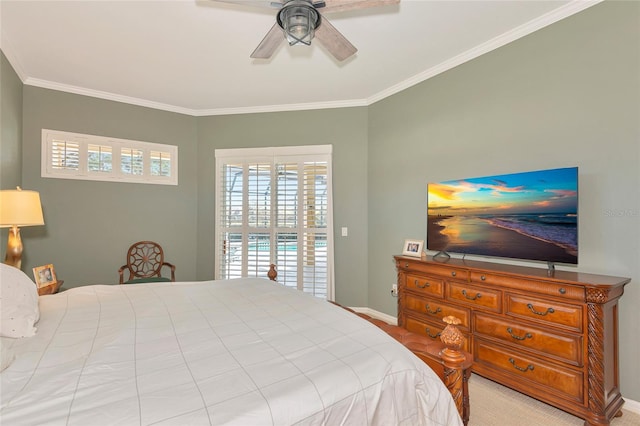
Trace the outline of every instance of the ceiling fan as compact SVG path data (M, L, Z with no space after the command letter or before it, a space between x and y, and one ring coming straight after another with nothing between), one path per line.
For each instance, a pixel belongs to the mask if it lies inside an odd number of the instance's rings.
M220 2L277 9L276 22L249 57L256 59L269 59L284 39L291 45L301 44L309 46L314 37L339 61L343 61L357 52L356 48L335 28L323 14L327 12L339 12L400 3L399 0L251 0L212 0Z

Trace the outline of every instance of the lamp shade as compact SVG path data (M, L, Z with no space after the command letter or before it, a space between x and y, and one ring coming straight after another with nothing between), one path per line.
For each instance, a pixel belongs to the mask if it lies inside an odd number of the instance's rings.
M39 193L35 191L17 189L15 190L0 190L0 227L9 227L16 226L21 227L39 225L44 225L43 215Z

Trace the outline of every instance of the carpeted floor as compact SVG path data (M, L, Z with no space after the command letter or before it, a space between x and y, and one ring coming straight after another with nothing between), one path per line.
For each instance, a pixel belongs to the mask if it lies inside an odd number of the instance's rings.
M471 412L469 426L552 426L582 426L584 421L563 411L554 408L548 405L474 374L469 381ZM623 409L623 416L613 419L610 426L640 426L640 414Z

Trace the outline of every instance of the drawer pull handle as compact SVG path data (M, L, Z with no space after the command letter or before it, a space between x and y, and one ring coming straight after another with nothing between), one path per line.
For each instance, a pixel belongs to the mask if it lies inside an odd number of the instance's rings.
M546 310L546 312L542 312L536 311L531 303L530 303L526 305L531 311L533 313L537 315L544 316L545 316L550 313L554 313L556 311L551 307Z
M419 282L417 278L414 282L416 287L421 288L425 288L430 287L430 283L429 282L425 282L422 286Z
M481 275L481 277L480 277L482 281L485 281L486 280L486 276L485 275Z
M531 364L524 368L520 367L515 364L515 360L513 358L509 358L509 362L518 370L522 372L526 372L529 370L533 371L534 370L534 366Z
M436 310L433 310L431 309L429 304L426 304L425 306L426 310L429 314L433 314L434 315L440 312L441 312L441 308L439 307L438 306Z
M435 335L430 332L430 328L428 327L426 327L425 330L426 334L430 337L434 339L435 339L441 336L441 332L436 333Z
M532 334L527 332L524 336L525 337L518 336L514 334L513 335L513 331L511 327L509 327L508 326L507 331L511 337L517 340L521 340L520 341L527 339L528 337L529 339L533 337Z
M476 293L476 295L474 296L470 296L467 292L465 288L464 290L463 288L462 293L465 297L466 298L470 300L474 300L482 298L481 297L481 293Z
M454 278L456 275L456 271L452 271L451 274Z
M564 288L560 288L559 291L559 293L564 295L566 293L566 289Z

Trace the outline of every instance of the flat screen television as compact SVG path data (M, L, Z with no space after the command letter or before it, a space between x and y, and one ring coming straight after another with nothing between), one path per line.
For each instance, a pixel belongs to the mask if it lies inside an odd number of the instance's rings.
M437 255L452 253L549 262L550 267L555 263L578 264L578 167L572 167L446 181L427 184L427 250L438 251Z

